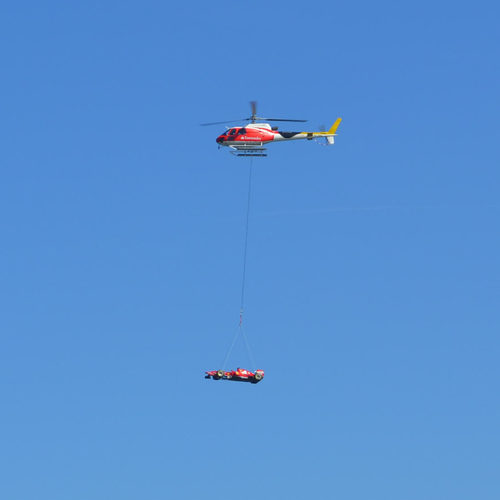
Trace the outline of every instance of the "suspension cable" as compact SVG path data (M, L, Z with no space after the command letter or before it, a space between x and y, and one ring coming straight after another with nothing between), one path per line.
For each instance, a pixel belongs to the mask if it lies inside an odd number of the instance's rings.
M236 342L241 330L240 326L233 337L232 341L223 361L221 369L225 371L226 364L231 354Z
M244 341L251 364L251 368L254 372L255 371L257 367L255 361L252 350L244 330L242 326L240 326L240 330L243 337Z
M245 238L244 245L243 270L241 291L240 312L240 320L239 324L241 328L243 320L245 289L246 274L247 256L248 236L251 199L252 176L253 166L253 159L251 156L250 161L250 165L248 181L247 213L246 214Z
M226 354L222 366L223 371L240 334L243 338L247 352L254 369L255 369L255 361L247 338L243 329L243 319L244 307L245 291L246 277L247 255L248 239L249 221L251 202L252 174L253 169L253 158L250 158L250 166L248 180L247 210L246 215L244 247L242 281L241 290L240 311L238 328L233 338L229 348Z

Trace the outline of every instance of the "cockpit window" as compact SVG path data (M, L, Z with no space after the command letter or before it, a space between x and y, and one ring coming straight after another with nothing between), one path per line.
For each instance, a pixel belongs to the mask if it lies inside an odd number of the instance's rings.
M232 129L229 131L229 135L231 136L235 135L236 131L236 129Z
M245 128L241 128L239 131L239 134L243 134L242 135L247 133L246 129Z

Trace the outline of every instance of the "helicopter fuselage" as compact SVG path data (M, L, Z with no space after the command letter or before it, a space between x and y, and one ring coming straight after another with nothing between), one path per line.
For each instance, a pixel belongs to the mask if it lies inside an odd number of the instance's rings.
M216 142L222 146L229 146L260 145L278 141L302 139L313 139L315 133L301 132L290 132L280 131L266 123L256 123L244 126L236 127L230 127L223 133L217 137Z

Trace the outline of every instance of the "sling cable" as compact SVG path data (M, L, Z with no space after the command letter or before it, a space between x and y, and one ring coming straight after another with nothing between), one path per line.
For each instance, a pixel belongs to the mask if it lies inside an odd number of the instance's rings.
M205 372L205 378L216 380L226 380L248 382L255 384L261 381L264 376L264 371L259 369L255 370L255 363L252 351L243 327L245 296L248 238L251 203L253 166L253 161L251 157L248 178L247 208L246 213L244 244L243 262L241 292L239 322L237 330L227 351L223 361L221 369ZM225 368L227 362L237 341L240 337L242 338L254 371L238 368L236 370L226 371Z

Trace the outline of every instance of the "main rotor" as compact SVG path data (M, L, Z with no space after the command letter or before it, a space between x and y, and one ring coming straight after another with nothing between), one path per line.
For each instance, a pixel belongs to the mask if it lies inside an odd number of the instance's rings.
M229 120L216 122L204 123L200 125L205 126L214 125L246 121L251 123L255 123L258 121L267 121L290 122L307 122L307 120L297 119L268 118L262 117L257 116L257 101L250 101L251 111L252 113L250 117L233 120Z

